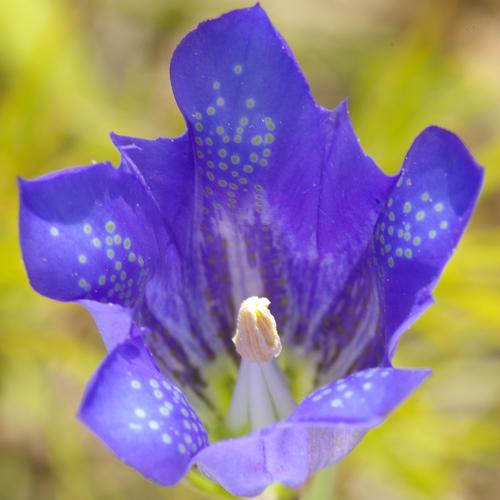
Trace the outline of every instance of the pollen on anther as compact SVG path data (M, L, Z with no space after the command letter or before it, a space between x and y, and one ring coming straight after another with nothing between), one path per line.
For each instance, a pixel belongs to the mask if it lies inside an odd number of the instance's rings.
M281 353L281 344L277 329L275 320L268 308L270 301L266 298L254 297L249 298L242 302L238 314L237 327L236 334L233 339L237 352L244 358L256 363L265 363L270 361Z

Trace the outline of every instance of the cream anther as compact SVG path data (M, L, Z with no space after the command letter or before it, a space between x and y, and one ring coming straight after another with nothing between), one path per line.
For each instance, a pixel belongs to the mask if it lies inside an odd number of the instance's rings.
M277 331L276 322L268 307L271 303L267 298L254 296L246 299L241 304L238 315L236 335L232 339L237 351L243 359L260 364L266 363L279 356L282 348L280 338Z

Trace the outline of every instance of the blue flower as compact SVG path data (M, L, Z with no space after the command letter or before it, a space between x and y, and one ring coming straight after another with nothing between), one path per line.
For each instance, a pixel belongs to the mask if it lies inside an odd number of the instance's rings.
M38 292L56 300L81 302L94 317L109 352L89 385L78 416L126 463L161 485L174 485L194 466L235 495L254 496L274 481L297 487L313 473L344 458L369 429L377 425L421 383L429 371L396 369L390 364L401 334L432 302L432 290L468 222L482 182L482 171L455 134L433 126L420 133L407 155L400 174L387 177L361 149L350 122L345 101L332 111L317 106L290 50L258 5L203 23L179 44L172 59L171 76L175 97L187 123L187 132L179 138L150 140L111 135L122 157L118 170L107 162L66 170L31 181L20 181L21 199L20 227L22 251L31 283Z

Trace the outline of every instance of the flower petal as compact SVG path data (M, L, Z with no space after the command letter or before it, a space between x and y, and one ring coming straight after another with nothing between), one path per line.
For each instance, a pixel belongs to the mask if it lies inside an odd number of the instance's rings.
M314 391L298 406L289 418L290 421L303 421L333 425L343 424L365 428L373 427L381 423L392 410L397 406L431 374L430 370L410 370L387 367L380 367L357 372L343 379L337 380Z
M277 309L284 300L285 257L292 247L298 251L314 250L320 175L324 157L325 141L323 130L324 113L316 104L291 52L259 6L248 9L234 11L215 20L203 23L179 44L172 59L171 72L174 94L186 120L195 162L194 238L189 280L194 289L203 290L203 303L195 297L189 299L208 321L207 330L214 339L222 332L232 331L239 304L249 296L267 294L267 284L273 283L273 304ZM230 353L234 350L228 333L224 336L224 345Z
M189 469L191 460L202 448L208 445L208 438L201 422L181 391L157 370L142 341L137 338L119 345L107 357L95 375L88 388L79 413L79 418L112 449L119 458L139 471L147 477L163 485L171 485L177 483Z
M121 155L121 167L137 176L143 182L145 187L157 204L169 230L181 249L185 248L189 234L188 227L192 225L194 186L194 167L190 142L187 134L175 139L161 138L152 140L123 136L112 133L111 138Z
M117 345L128 339L131 333L132 323L132 314L130 309L114 304L108 303L104 304L91 300L82 300L78 302L85 307L92 316L100 333L107 350L110 351Z
M271 217L274 223L285 221L293 236L312 242L311 222L316 219L320 174L324 152L324 139L322 131L322 113L313 100L308 86L291 52L260 6L234 11L217 19L203 23L180 43L173 56L171 67L172 86L179 106L185 117L196 156L197 175L200 197L196 203L203 203L210 216L215 218L219 214L236 214L240 219L253 219L255 213ZM200 194L205 193L205 202Z
M233 494L240 496L253 496L259 494L265 487L274 482L279 482L291 487L297 487L318 470L343 459L360 440L367 430L377 425L417 387L430 372L426 370L404 370L384 368L359 372L315 391L300 404L288 419L245 437L221 441L201 451L194 460L201 470Z
M470 217L482 183L482 169L474 160L458 137L448 131L435 127L430 127L421 133L412 146L406 158L397 184L388 200L385 212L378 222L374 246L382 291L382 304L385 311L385 335L388 341L392 338L389 351L392 356L401 331L431 302L431 292L460 238Z
M191 229L194 222L194 166L190 141L187 134L175 139L160 138L152 140L121 136L112 133L111 138L121 154L121 167L139 178L157 205L181 257L182 262L172 255L169 259L168 267L162 275L162 281L151 291L164 296L159 301L149 296L148 304L142 304L138 309L136 319L143 327L158 333L147 338L160 364L168 365L170 370L178 363L182 364L184 373L194 373L182 355L183 350L193 355L197 364L207 362L207 358L213 359L215 353L228 348L234 351L229 334L222 339L219 332L227 326L227 320L222 316L209 315L208 297L199 293L207 284L197 283L198 264L196 260L199 250L196 237L197 232ZM217 297L221 298L228 293L227 283L215 287ZM182 338L182 344L175 340L176 335ZM172 359L171 352L175 353L176 362ZM224 259L218 259L222 268Z
M328 155L321 182L321 198L318 225L318 246L322 255L335 255L336 267L351 269L365 250L372 237L373 230L386 199L396 180L384 174L370 157L364 153L350 121L346 99L336 109L329 113L328 132L330 134Z
M327 380L344 375L367 345L376 327L379 309L371 263L367 265L366 254L372 240L374 227L395 180L385 175L363 151L351 124L345 100L336 109L330 112L327 124L329 149L321 181L321 194L317 233L319 260L311 264L312 269L308 272L304 270L304 266L297 266L289 280L292 286L293 309L308 321L297 322L292 338L294 343L302 344L311 352L317 352L318 370ZM327 367L336 372L327 373ZM315 283L312 288L308 281Z
M20 238L23 256L32 286L40 293L52 298L65 301L88 299L131 307L144 288L145 284L157 265L159 224L155 227L155 209L140 183L132 176L115 169L108 163L71 169L29 181L21 180Z

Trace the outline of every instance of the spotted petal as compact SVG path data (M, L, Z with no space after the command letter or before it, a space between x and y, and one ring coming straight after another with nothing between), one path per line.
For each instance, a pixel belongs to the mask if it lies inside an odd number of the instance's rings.
M131 306L148 273L153 271L158 252L156 237L150 224L144 224L154 213L143 189L137 180L115 169L109 164L97 164L92 166L67 170L31 181L20 181L21 193L21 205L20 222L22 251L31 283L37 291L52 298L66 300L91 299Z
M386 209L377 226L375 246L375 251L381 286L383 307L386 312L385 323L385 334L388 340L392 337L389 353L393 354L397 339L408 323L431 302L431 293L446 263L451 256L470 217L482 183L482 169L474 160L463 144L454 134L436 127L429 127L416 139L406 158L397 184L388 200Z
M265 487L274 482L279 482L291 487L298 487L313 473L344 458L360 440L366 431L377 425L417 387L430 372L426 370L404 370L386 368L368 370L334 382L314 392L301 403L288 419L245 437L221 441L200 452L195 461L202 471L217 481L235 496L253 496L259 494Z
M82 301L95 316L107 345L112 346L126 331L130 320L126 310L134 305L158 266L159 247L162 236L161 222L154 206L140 183L134 176L113 168L110 164L105 163L66 170L31 181L20 180L21 199L20 220L20 234L23 256L32 286L43 295L65 301ZM120 325L119 334L114 331L116 325Z
M181 391L157 370L141 339L133 339L119 345L107 357L95 375L88 388L79 413L80 419L110 447L122 460L138 470L147 477L163 485L171 485L176 483L182 478L189 468L191 460L201 449L208 445L208 439L203 425Z
M234 11L215 20L203 23L180 43L173 56L171 68L172 84L175 96L187 122L196 157L198 184L206 196L205 208L215 216L218 211L225 213L237 213L240 218L253 213L272 215L274 221L286 221L295 236L312 240L311 221L315 219L319 192L319 179L324 151L324 141L321 126L321 112L314 102L308 86L287 45L273 27L264 11L258 5L252 8Z

